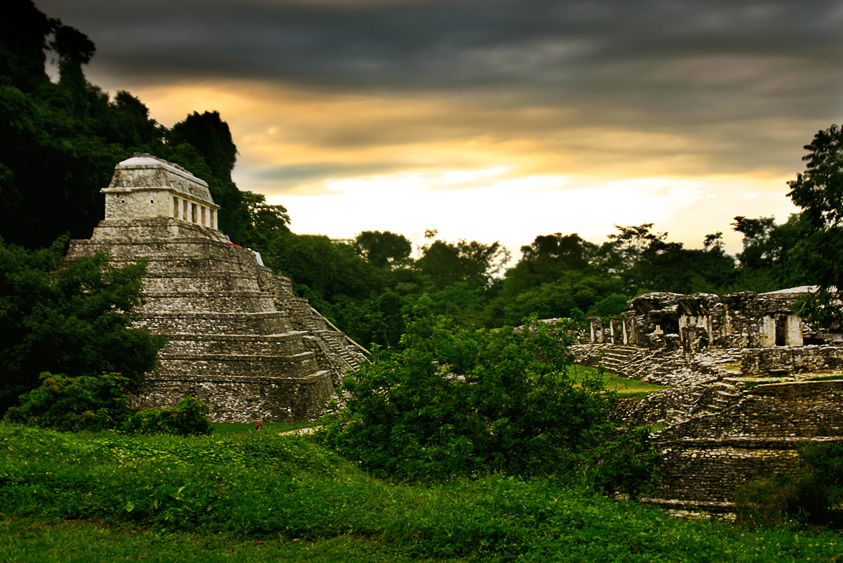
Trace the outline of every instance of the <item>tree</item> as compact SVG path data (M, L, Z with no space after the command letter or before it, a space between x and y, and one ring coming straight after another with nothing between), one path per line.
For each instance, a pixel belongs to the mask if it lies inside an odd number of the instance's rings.
M797 250L804 236L804 221L800 215L793 213L785 224L777 225L773 217L748 218L743 216L737 216L732 224L734 230L743 234L743 252L736 254L740 264L736 286L737 290L769 291L812 283L812 273L803 269Z
M557 233L549 235L537 236L531 245L521 247L522 257L514 267L506 272L507 286L505 292L520 292L545 283L552 283L568 272L577 271L586 274L590 271L588 257L596 246L592 243L585 241L575 233L567 235Z
M805 234L798 248L800 259L806 271L813 272L819 286L818 291L803 302L803 314L824 326L843 323L843 311L838 300L837 289L843 287L843 129L833 124L829 129L819 131L810 144L803 147L810 152L801 159L807 162L806 171L797 174L796 180L787 182L790 188L788 195L796 205L802 208L802 217L805 227Z
M46 58L44 50L47 45L47 38L54 30L58 21L48 17L37 9L31 0L7 0L0 9L0 76L8 77L10 84L24 92L31 92L49 80L44 70Z
M119 372L128 379L131 390L138 390L146 373L154 369L158 351L164 343L163 337L150 335L145 329L129 328L133 318L131 311L139 302L145 268L143 263L117 268L110 266L105 255L99 254L94 257L67 262L62 255L66 241L64 237L47 249L32 251L0 242L0 374L0 413L16 402L18 396L37 387L41 372L63 373L73 376L95 376L105 372Z
M468 242L462 239L455 244L437 240L422 247L422 256L416 261L416 265L421 272L429 277L435 290L442 289L448 285L459 282L466 282L480 288L486 288L491 282L492 276L500 271L510 258L508 250L498 242L489 245L474 241ZM435 231L428 231L432 236L436 235Z
M653 247L654 243L663 242L667 237L667 233L663 232L654 234L651 230L655 223L648 223L637 226L624 226L614 225L619 232L616 234L611 234L606 237L618 248L623 258L627 268L631 268L637 263L644 251L649 248Z
M524 331L455 328L449 319L431 315L423 298L408 317L401 349L376 350L374 359L344 380L346 406L328 422L321 437L348 458L358 461L374 473L397 479L434 480L498 471L516 475L584 473L583 468L590 468L600 489L627 489L625 483L641 485L643 473L650 473L654 459L647 444L634 445L622 439L614 449L606 446L615 441L615 425L608 419L614 396L604 393L599 379L571 380L565 371L570 362L560 331L554 334L546 324L533 322ZM616 464L631 465L632 458L641 462L637 476L623 475ZM619 477L610 487L607 482L611 474ZM646 435L635 437L646 442Z
M355 251L375 266L381 268L387 268L408 259L412 251L412 242L402 235L386 231L363 231L356 236L354 244Z
M251 219L242 194L231 179L231 173L235 165L238 152L227 123L223 121L217 111L200 113L194 112L183 121L175 124L166 136L171 147L187 146L193 147L201 157L203 164L207 167L208 173L202 176L208 183L210 192L215 202L221 206L219 217L219 227L237 241L245 242L248 238ZM177 158L172 161L177 162L195 174L199 175L199 169L193 164L182 161Z

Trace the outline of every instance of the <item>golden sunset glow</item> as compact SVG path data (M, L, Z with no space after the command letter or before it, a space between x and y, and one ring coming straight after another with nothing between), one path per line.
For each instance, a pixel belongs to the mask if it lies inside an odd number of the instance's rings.
M832 9L812 14L772 2L749 9L678 3L672 8L646 1L631 12L628 4L608 0L556 6L502 2L486 9L471 2L297 1L220 2L191 13L190 2L175 2L157 14L154 5L131 18L117 5L104 10L84 1L72 7L57 0L43 0L38 6L89 33L99 50L86 71L91 81L112 93L125 88L141 99L156 120L170 127L191 112L217 110L229 125L240 154L233 176L240 189L258 192L290 210L293 231L349 238L364 230L392 230L420 242L425 228L437 228L441 237L504 243L515 253L539 234L575 232L598 243L618 225L649 223L690 247L700 247L705 234L723 231L729 253L740 250L740 238L729 228L734 216L775 216L782 222L793 211L786 183L802 170L802 146L839 116L843 90L838 23L843 23L843 11ZM804 21L794 38L780 33L797 19ZM532 22L530 26L511 26L513 20Z

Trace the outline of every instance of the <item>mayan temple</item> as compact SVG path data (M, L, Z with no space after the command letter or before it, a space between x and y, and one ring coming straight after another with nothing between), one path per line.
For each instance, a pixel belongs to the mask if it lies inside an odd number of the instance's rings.
M72 259L104 251L117 267L145 258L148 262L139 319L135 325L166 336L169 341L159 354L159 369L148 375L149 387L135 402L142 408L172 404L189 394L209 403L213 422L286 421L318 418L345 373L358 367L363 358L362 349L310 307L306 299L295 297L290 280L263 266L259 253L231 244L218 228L218 210L205 183L180 167L147 154L138 154L117 164L110 185L102 190L105 195L105 216L89 240L72 240L67 258Z

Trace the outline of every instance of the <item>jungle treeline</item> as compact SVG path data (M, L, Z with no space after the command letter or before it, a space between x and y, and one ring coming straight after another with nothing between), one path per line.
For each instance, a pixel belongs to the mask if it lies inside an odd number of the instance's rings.
M798 257L798 242L804 238L805 220L797 214L778 224L773 217L736 217L731 227L743 235L743 250L734 257L724 252L721 231L706 235L699 249L688 249L652 224L618 227L601 242L590 242L573 233L538 234L515 261L500 243L440 240L434 228L426 232L425 242L417 247L399 232L363 231L351 240L336 241L320 235L294 233L285 207L266 203L264 196L239 189L230 177L239 154L228 126L217 111L191 114L170 128L157 123L141 100L124 90L111 96L86 80L82 67L95 55L96 45L82 32L40 12L30 0L12 0L0 8L0 237L4 243L32 250L50 247L59 237L88 238L105 212L100 188L107 186L116 163L144 151L178 164L207 181L214 200L220 205L219 226L234 242L260 252L266 265L291 278L298 292L332 322L363 344L397 345L404 330L403 314L426 294L433 311L451 317L456 325L467 327L494 327L520 324L526 316L583 318L589 315L611 316L620 313L628 299L648 291L699 292L765 291L815 282ZM48 57L58 62L59 77L53 82L44 69ZM599 215L600 209L583 211Z

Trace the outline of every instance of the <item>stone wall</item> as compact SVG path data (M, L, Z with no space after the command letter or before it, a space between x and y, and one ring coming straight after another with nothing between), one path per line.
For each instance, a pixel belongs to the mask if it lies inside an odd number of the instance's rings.
M356 368L364 358L359 349L349 344L346 335L330 329L305 300L295 296L289 280L258 264L254 252L227 243L220 232L165 216L148 219L105 219L98 227L89 241L72 241L68 255L70 259L104 251L113 265L120 266L142 259L147 260L147 275L144 281L144 303L135 310L140 315L135 325L168 337L168 342L159 354L159 369L148 378L152 386L134 402L139 407L171 405L188 393L210 404L212 421L243 422L256 420L283 421L317 418L347 371Z
M134 402L135 408L149 408L169 404L181 397L191 395L213 406L213 421L218 422L237 422L313 420L322 415L325 406L333 394L333 388L325 384L324 372L316 372L305 377L250 376L237 377L227 374L221 377L206 376L198 377L193 373L178 377L171 374L164 377L150 377L147 388Z
M652 349L604 344L585 344L571 347L577 362L588 365L603 364L613 373L673 387L635 399L621 400L614 415L629 424L668 426L665 430L653 434L654 443L665 456L661 471L661 484L648 500L664 506L731 511L735 487L752 479L773 472L793 473L800 470L798 448L804 444L828 441L843 441L843 381L835 380L755 384L737 377L744 373L774 373L823 370L843 368L843 346L782 346L752 349L708 348L700 352L663 348ZM740 359L741 373L735 369Z
M800 347L780 347L761 349L750 349L744 350L741 362L741 371L744 375L765 374L777 375L843 369L843 347L836 345L811 345Z
M656 292L638 296L628 302L625 312L619 317L606 321L590 316L589 342L594 344L609 343L617 345L632 345L651 349L681 347L687 352L697 352L709 347L728 348L763 348L777 346L801 346L805 344L828 343L843 339L839 333L819 330L804 323L793 309L801 298L815 290L811 285L767 293L740 292L721 296L704 293L688 295L664 292Z
M743 390L741 398L719 412L697 416L672 426L654 435L655 443L665 456L661 471L661 485L651 495L650 501L666 504L677 501L693 504L720 503L724 509L729 507L736 487L754 478L773 472L793 473L799 470L797 449L800 445L828 441L843 441L843 412L839 407L843 398L843 381L829 381L761 385Z

